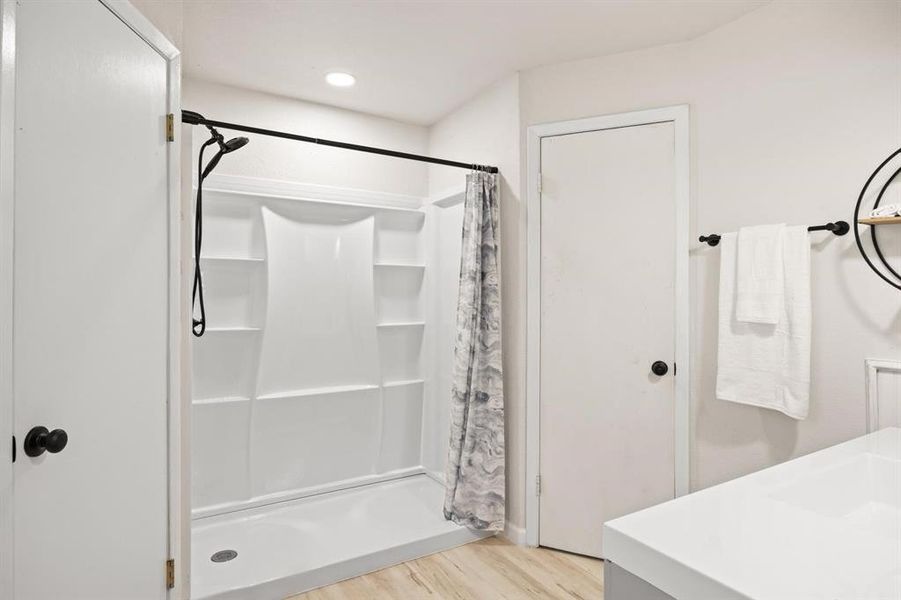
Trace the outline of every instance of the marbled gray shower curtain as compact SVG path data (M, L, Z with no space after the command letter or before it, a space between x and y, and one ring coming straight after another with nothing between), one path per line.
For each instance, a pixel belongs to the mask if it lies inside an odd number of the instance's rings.
M456 320L456 336L451 405L451 430L446 475L445 517L471 529L496 531L503 529L505 517L505 460L504 405L501 354L501 315L498 253L499 249L499 216L497 175L483 172L473 172L467 176L463 229L459 293Z

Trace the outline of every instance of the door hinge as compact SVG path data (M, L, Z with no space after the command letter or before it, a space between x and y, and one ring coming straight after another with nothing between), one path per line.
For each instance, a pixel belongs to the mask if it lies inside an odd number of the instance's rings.
M16 437L12 435L12 462L14 463L16 460L16 455L17 451L16 446Z
M173 589L175 586L175 559L168 559L166 562L166 583L167 589Z
M541 494L541 475L539 474L540 475L536 475L535 482L535 492L536 496L540 496Z
M677 374L677 363L674 362L673 365L673 376L675 377Z
M166 115L166 138L168 142L175 142L175 121L174 114L170 113Z

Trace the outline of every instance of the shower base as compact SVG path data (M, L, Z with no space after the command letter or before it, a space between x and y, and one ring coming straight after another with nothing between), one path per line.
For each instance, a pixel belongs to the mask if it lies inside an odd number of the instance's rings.
M441 512L444 494L444 487L426 475L418 475L392 481L196 520L192 524L192 600L275 600L480 539L485 537L445 520ZM228 549L238 554L228 560ZM217 559L225 562L214 562L210 559L218 553Z

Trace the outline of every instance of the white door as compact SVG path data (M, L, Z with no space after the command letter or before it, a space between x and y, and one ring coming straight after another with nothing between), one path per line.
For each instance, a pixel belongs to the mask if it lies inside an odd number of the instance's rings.
M14 600L149 600L166 598L165 563L167 556L167 447L168 211L165 118L167 106L167 61L105 7L97 1L20 1L16 17L15 217L14 302L14 421L17 451L13 474ZM69 444L61 451L29 458L23 450L27 434L36 426L66 430ZM52 435L44 444L54 446L61 438Z
M674 497L674 417L675 215L674 124L669 122L541 138L540 376L540 453L539 544L601 558L602 522ZM667 373L661 376L651 372L654 361L666 363Z

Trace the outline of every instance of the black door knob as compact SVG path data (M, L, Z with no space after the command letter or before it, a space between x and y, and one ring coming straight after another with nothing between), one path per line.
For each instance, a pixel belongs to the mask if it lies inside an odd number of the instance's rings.
M54 454L63 450L66 447L68 440L67 432L61 429L56 429L50 432L46 427L40 426L36 426L29 431L24 441L23 448L27 456L32 457L38 457L46 451Z
M651 367L651 371L658 376L665 376L668 372L668 366L665 362L657 360L653 363Z

